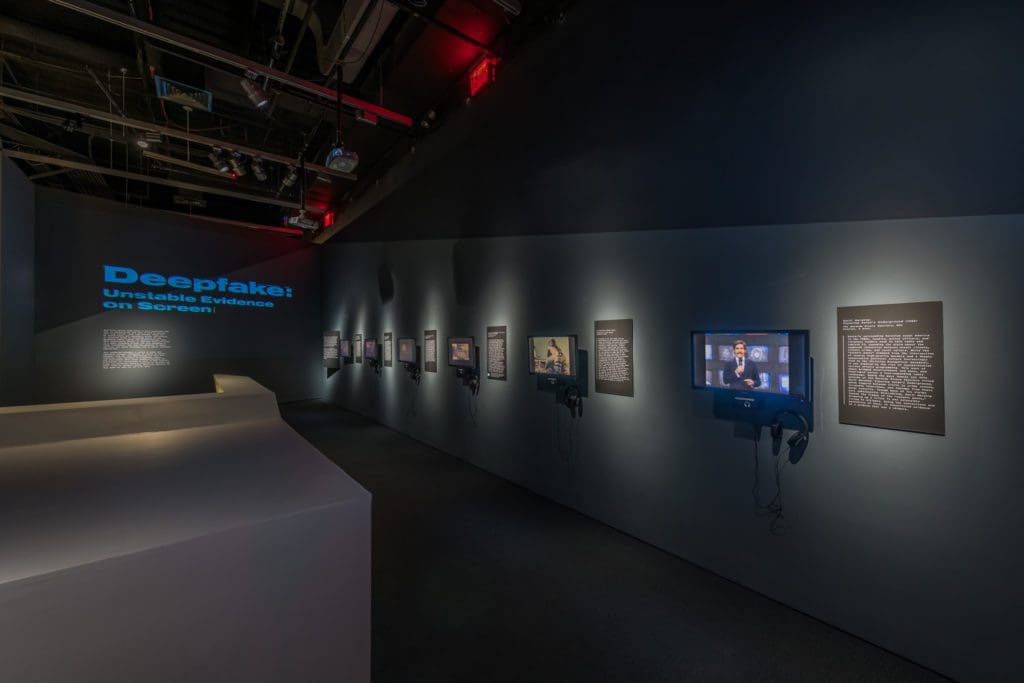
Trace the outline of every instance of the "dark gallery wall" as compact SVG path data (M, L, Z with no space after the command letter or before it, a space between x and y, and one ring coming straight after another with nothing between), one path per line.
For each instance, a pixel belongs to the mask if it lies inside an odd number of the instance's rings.
M32 351L34 320L34 195L31 183L9 158L3 157L0 161L0 405L11 405L28 402L32 394Z
M883 9L829 7L827 16L772 7L777 16L686 22L658 3L623 8L598 1L576 4L565 22L503 69L497 82L380 184L391 196L343 232L325 254L323 327L366 337L439 335L474 335L485 363L486 326L508 325L509 381L484 381L473 399L443 361L416 386L399 366L374 374L366 364L349 364L325 381L328 398L927 666L962 680L1015 680L1024 613L1023 501L1017 484L1024 475L1016 423L1024 402L1014 385L1017 340L1024 334L1019 254L1024 253L1024 167L1014 160L1024 145L1024 95L1006 85L1024 57L1024 7L905 3ZM815 430L805 456L782 472L787 532L776 537L753 509L753 444L711 416L710 395L690 389L689 333L692 329L809 328L815 365ZM838 424L836 307L937 300L944 304L946 437ZM633 318L636 324L636 397L590 394L576 423L526 374L526 335L580 334L580 347L593 353L595 319ZM774 495L767 441L761 441L761 491ZM417 242L420 233L453 238Z
M88 400L213 391L213 373L248 375L275 392L280 402L319 397L322 391L319 338L321 306L319 249L305 243L237 228L223 228L177 216L40 187L36 193L35 402ZM274 308L248 308L220 305L207 314L141 310L134 301L132 310L105 310L104 287L138 292L191 294L195 292L164 286L123 285L104 283L104 265L124 266L142 273L210 279L226 276L231 281L290 287L294 296L278 298L245 294L233 298L272 301ZM104 330L157 330L166 332L170 348L161 350L169 364L129 369L104 367ZM219 297L232 297L230 293L211 292Z

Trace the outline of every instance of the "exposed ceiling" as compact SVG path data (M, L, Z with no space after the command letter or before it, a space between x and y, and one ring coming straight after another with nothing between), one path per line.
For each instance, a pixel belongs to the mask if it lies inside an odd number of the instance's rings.
M520 4L488 0L124 0L5 0L0 15L0 142L36 183L156 208L276 227L303 207L314 220L328 210L341 215L422 137L432 134L468 96L468 72L485 57L505 60L564 11L566 0L523 0ZM157 77L212 92L212 111L156 96ZM327 154L337 142L337 90L341 90L341 127L344 146L358 154L359 164L348 175L325 168ZM259 109L248 98L241 82L247 71L269 95L269 104ZM244 173L218 172L210 156L216 145L224 162L234 158ZM267 179L258 181L251 162L260 157ZM289 174L305 166L304 181L287 184ZM521 14L509 14L501 5L521 5ZM277 234L311 237L311 230Z

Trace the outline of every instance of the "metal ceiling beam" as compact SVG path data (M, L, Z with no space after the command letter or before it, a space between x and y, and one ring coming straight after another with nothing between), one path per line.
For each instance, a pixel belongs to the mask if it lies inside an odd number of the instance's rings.
M142 153L145 158L189 169L194 172L199 172L219 177L223 179L226 175L211 166L192 163L185 160L145 150Z
M279 163L292 167L297 165L296 160L286 156L233 143L226 140L196 135L181 130L134 119L119 116L100 110L91 108L17 89L0 86L0 97L7 98L89 117L98 120L139 130L158 133L165 136L230 151L236 151L245 155ZM306 169L324 175L353 180L357 179L356 175L333 170L323 166L307 163Z
M167 30L84 0L48 0L53 4L160 41L183 48L204 56L265 77L284 85L333 101L337 99L335 90L316 83L295 77L287 73ZM400 125L411 127L413 122L410 117L358 98L343 94L341 98L342 104L355 109L371 113Z
M13 150L6 150L2 153L10 157L32 162L48 164L58 167L91 172L103 175L173 187L183 189L224 196L260 203L271 204L293 209L300 209L300 204L269 196L255 195L203 185L156 177L57 158Z
M131 63L131 59L114 51L94 46L66 35L62 35L24 22L0 15L0 35L44 49L69 58L99 66L128 67Z

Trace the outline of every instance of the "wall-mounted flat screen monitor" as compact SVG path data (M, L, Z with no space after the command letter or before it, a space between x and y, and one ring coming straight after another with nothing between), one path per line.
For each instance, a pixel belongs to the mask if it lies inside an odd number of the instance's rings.
M810 372L809 333L805 330L749 330L745 331L696 331L692 333L692 383L693 387L738 392L757 392L797 397L805 399L809 397L808 379ZM708 354L709 346L713 352Z
M460 367L475 367L475 341L473 337L448 337L448 362L449 366Z
M379 356L379 350L377 340L373 338L366 338L364 342L364 357L368 360L378 360Z
M417 357L416 340L412 338L398 338L398 362L414 364L417 362Z
M341 358L346 359L352 359L352 352L351 341L348 339L341 339L339 346L339 354Z
M577 335L567 336L531 336L527 338L529 355L528 366L530 374L569 378L574 378L578 375L577 360Z

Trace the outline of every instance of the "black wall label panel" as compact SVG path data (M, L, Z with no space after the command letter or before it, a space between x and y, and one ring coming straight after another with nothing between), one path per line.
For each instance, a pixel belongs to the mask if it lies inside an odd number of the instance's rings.
M916 303L845 307L837 308L839 372L839 421L843 423L941 435L945 433L942 301Z
M336 369L340 368L340 331L328 331L323 333L323 367L331 369Z
M424 369L428 372L437 372L437 329L433 330L426 330L424 333L424 345L423 349L424 359Z
M487 378L497 380L507 380L507 326L487 326Z
M632 319L595 321L595 388L597 392L630 397L634 397L634 332Z
M354 350L353 348L356 363L362 363L363 345L362 334L355 334L353 340Z

